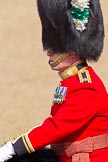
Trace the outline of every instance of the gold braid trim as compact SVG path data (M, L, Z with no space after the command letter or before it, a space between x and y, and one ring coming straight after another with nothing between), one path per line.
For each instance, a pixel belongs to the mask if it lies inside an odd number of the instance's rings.
M63 71L62 71L58 73L61 78L61 79L65 79L74 75L78 73L79 69L78 71L77 65L84 62L83 60L80 60L78 61L73 64L71 64L73 65L69 67ZM85 69L85 68L86 67L82 68Z
M25 146L29 154L30 153L31 153L35 151L27 135L28 134L26 134L22 136L22 139Z
M78 72L79 79L81 84L82 83L85 82L92 83L92 81L88 70L82 69ZM85 76L82 75L85 74Z
M54 62L50 64L52 66L50 67L55 67L59 64L67 57L71 54L68 53L61 53L58 57Z

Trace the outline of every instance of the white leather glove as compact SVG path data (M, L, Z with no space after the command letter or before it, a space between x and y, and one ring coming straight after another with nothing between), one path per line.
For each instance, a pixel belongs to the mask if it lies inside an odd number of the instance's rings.
M11 141L8 142L0 148L0 162L4 162L12 158L13 155L15 155L15 152Z

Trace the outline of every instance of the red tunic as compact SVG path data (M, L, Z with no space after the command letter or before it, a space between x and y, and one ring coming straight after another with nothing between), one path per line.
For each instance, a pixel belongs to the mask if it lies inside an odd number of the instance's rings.
M86 81L80 82L80 78L79 78L78 74L61 81L59 86L67 88L66 89L66 95L62 103L55 103L52 105L51 112L51 116L46 119L41 126L34 128L29 132L25 134L26 138L26 142L32 147L32 149L36 150L49 144L65 142L70 141L75 142L73 141L78 141L90 136L95 136L103 134L108 133L108 95L104 86L102 82L98 76L96 74L91 67L87 67L87 69L86 69L89 73L91 79L91 83L90 83ZM90 153L90 162L108 162L108 148L105 149L97 150ZM71 162L71 158L67 158L65 155L64 157L60 157L61 162ZM21 137L14 143L15 150L17 150L17 145L22 142L20 141L22 137Z

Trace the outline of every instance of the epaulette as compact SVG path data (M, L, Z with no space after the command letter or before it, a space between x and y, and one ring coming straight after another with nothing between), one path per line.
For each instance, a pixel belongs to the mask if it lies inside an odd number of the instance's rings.
M83 70L79 70L78 75L80 83L88 82L86 83L92 83L92 82L89 71L85 69L81 69Z

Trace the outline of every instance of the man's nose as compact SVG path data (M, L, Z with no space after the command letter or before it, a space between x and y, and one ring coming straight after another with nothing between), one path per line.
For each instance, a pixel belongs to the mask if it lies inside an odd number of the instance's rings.
M48 51L47 54L47 56L49 56L53 55L53 52L52 51Z

